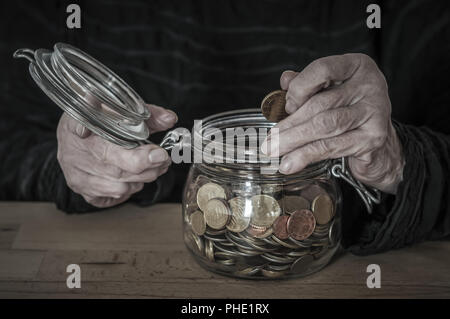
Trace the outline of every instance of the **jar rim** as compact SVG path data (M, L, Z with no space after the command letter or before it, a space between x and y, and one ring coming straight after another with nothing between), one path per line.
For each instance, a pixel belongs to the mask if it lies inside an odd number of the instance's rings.
M259 108L248 108L217 113L204 118L195 124L193 129L194 137L194 141L201 141L201 143L193 142L193 148L194 152L202 152L202 165L206 164L210 169L216 166L226 170L237 171L252 171L267 168L275 162L278 166L281 157L269 158L260 150L260 145L267 135L267 133L276 123L268 121L263 115ZM286 177L299 178L312 177L322 174L328 170L331 160L323 160L309 165L298 173L287 175L279 173L278 169L270 174L270 170L264 176L275 178ZM235 128L241 128L245 130L250 129L256 130L247 130L248 134L252 134L256 131L257 135L256 140L256 145L249 145L246 143L240 145L236 145L236 141L233 136L233 141L234 145L229 144L230 140L223 139L219 140L211 139L212 135L224 134L227 129L232 129ZM204 151L206 147L216 150L222 150L222 152L212 154ZM240 152L245 155L244 161L237 161L236 156ZM231 154L223 150L228 148L234 148ZM261 129L266 130L266 136ZM225 134L229 134L228 130Z

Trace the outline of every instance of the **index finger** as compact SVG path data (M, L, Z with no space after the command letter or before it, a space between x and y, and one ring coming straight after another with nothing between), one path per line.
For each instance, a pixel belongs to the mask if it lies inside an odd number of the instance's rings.
M292 113L301 106L312 96L321 90L328 87L335 82L342 82L350 78L358 69L361 63L361 54L346 54L342 55L330 56L318 59L309 64L304 70L299 73L289 82L288 89L286 96L286 110L288 113Z

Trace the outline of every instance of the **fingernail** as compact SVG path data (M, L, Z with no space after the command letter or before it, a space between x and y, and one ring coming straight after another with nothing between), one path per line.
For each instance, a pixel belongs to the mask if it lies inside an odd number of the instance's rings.
M168 110L168 114L167 112L162 118L163 121L167 123L171 123L179 121L178 120L178 118L176 114L172 111Z
M296 111L296 107L292 100L288 99L286 102L285 109L288 114L294 113Z
M289 160L285 160L281 163L279 171L283 173L287 173L289 172L292 165L290 161Z
M152 150L149 154L149 158L150 162L155 163L162 162L166 160L167 158L167 152L163 149L160 148Z

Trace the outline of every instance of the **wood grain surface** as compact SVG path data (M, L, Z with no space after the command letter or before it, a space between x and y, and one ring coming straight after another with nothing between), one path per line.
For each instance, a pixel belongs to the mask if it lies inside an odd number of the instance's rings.
M306 278L276 281L255 281L234 279L214 274L201 268L187 251L182 240L181 223L181 208L179 204L161 204L146 208L138 207L129 204L92 214L68 215L58 210L51 203L0 202L0 298L7 298L420 298L450 298L450 241L427 242L402 249L365 257L360 257L345 253L338 257L328 266L321 271ZM66 267L70 264L79 264L81 269L81 289L69 289L66 285ZM369 289L366 285L367 274L366 269L369 264L378 264L381 268L381 289Z

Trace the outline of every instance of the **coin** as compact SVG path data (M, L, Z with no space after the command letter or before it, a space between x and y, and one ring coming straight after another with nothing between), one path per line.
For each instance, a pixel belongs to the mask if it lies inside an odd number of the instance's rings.
M275 236L280 239L287 239L289 236L287 229L287 222L289 218L289 216L287 215L283 215L278 217L277 218L274 222L272 228L273 226L274 234Z
M208 260L211 260L209 261L214 262L214 249L213 242L209 240L206 240L205 245L205 254Z
M273 234L273 229L274 228L270 227L268 228L267 228L265 232L262 233L258 233L253 236L256 238L257 238L261 239L266 238Z
M261 227L250 224L248 228L246 230L247 233L256 238L265 238L269 236L273 233L273 229L270 227Z
M206 224L203 213L201 211L197 210L190 216L190 222L193 232L200 236L204 234L206 229Z
M289 236L296 240L300 241L305 239L309 237L313 233L316 223L314 216L311 211L304 209L293 212L289 219L287 223L287 229Z
M284 271L276 271L264 269L262 269L261 272L265 277L272 278L277 278L282 276L286 274L285 273Z
M261 255L261 257L271 262L279 264L289 264L296 260L295 259L286 255L282 256L272 254L268 253L265 253Z
M200 187L197 193L197 203L199 207L202 211L205 211L206 206L209 200L213 198L221 198L225 199L226 198L226 194L224 188L223 188L219 185L218 184L209 182Z
M288 264L284 265L274 264L268 264L267 267L269 270L279 271L283 271L288 270L290 269L290 265Z
M262 185L261 186L261 193L266 194L275 194L281 192L283 188L282 185L276 184L264 184Z
M329 237L330 245L333 246L337 244L340 241L341 237L341 231L340 222L335 220L330 227L329 232Z
M192 232L191 231L187 231L184 235L185 242L188 243L188 246L193 248L194 249L198 252L203 254L204 248L204 244L203 239Z
M322 194L326 194L326 192L323 188L316 184L313 184L309 186L302 190L301 195L309 201L311 201L319 195Z
M299 257L291 266L291 271L294 273L298 274L303 273L306 271L307 271L314 259L315 258L311 255L304 255L306 256Z
M301 196L292 195L288 195L283 197L280 201L280 205L284 213L289 214L297 210L306 209L310 209L310 204L308 200Z
M212 236L216 236L223 235L226 231L226 229L215 230L207 227L206 231L204 232L207 234Z
M315 218L318 224L322 224L320 225L327 224L331 220L334 215L334 204L332 200L328 195L324 194L318 196L313 200L312 205L312 210Z
M298 245L292 244L289 242L281 240L275 236L272 236L273 241L287 248L292 249L298 249Z
M251 198L252 211L251 222L254 226L265 227L270 227L273 223L276 218L280 215L281 209L276 199L268 195L256 195Z
M257 266L252 266L254 267L248 267L237 271L234 273L238 276L249 276L254 275L259 272L261 268Z
M261 109L262 113L267 120L271 122L278 122L285 118L289 115L285 110L286 100L286 90L278 90L271 92L263 98L261 105Z
M210 179L207 177L203 175L198 175L196 179L195 180L194 185L197 189L198 188L208 183Z
M244 231L249 225L250 221L250 217L245 215L246 200L241 197L235 197L228 201L231 212L231 217L229 222L226 226L227 229L231 231L236 233Z
M204 217L207 225L212 228L218 230L223 229L228 222L230 217L230 210L228 204L225 200L217 198L213 198L208 201L204 210Z

